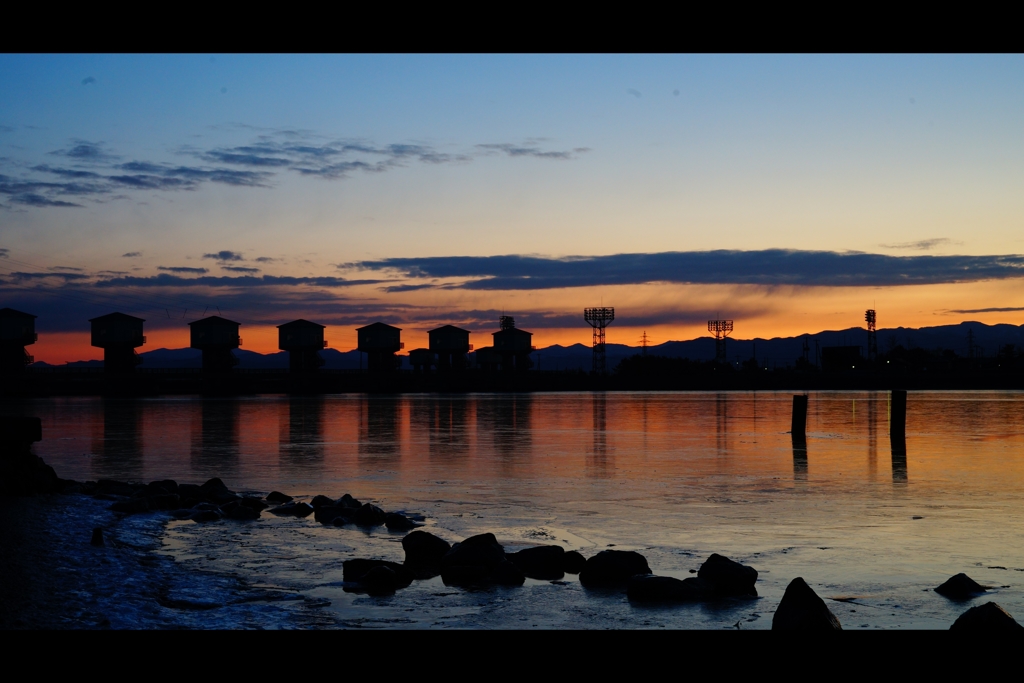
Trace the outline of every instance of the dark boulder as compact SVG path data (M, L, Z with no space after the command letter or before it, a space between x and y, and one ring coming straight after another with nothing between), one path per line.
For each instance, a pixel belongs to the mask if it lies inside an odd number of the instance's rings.
M146 512L150 511L150 503L148 499L144 498L129 498L129 499L116 502L111 505L109 509L115 512L130 514L134 514Z
M349 494L346 493L336 501L336 506L357 509L363 506L361 502L354 498Z
M135 488L124 482L106 479L101 479L96 482L95 493L102 494L124 496L132 496L135 492Z
M322 506L314 509L314 519L321 524L330 524L339 518L343 518L341 523L344 523L345 512L348 512L348 516L351 516L351 511L332 505L330 506Z
M193 522L201 523L219 521L222 517L221 513L217 510L200 510L192 514L190 518Z
M556 580L564 578L563 561L565 551L561 546L549 545L528 548L507 555L507 559L522 571L529 578L540 580Z
M825 603L800 576L790 582L772 619L772 630L809 631L825 631L842 630L841 624Z
M386 517L386 513L380 508L368 503L366 503L355 511L352 515L352 520L356 525L366 527L372 527L379 526L385 523Z
M178 494L178 484L173 480L160 480L151 482L142 490L147 495Z
M335 506L335 501L327 496L321 495L317 495L311 500L310 504L315 510L321 507L328 506Z
M220 478L215 477L208 480L201 485L200 489L204 491L220 491L231 492L229 490Z
M170 512L171 516L177 519L184 519L190 517L195 514L196 510L187 508L180 508Z
M951 630L985 632L992 632L1009 631L1018 632L1024 629L1013 617L994 602L990 602L971 608L959 616L949 629Z
M588 588L613 588L625 586L631 577L640 574L652 574L646 559L643 555L633 551L604 550L587 560L579 575L580 583Z
M250 521L259 519L260 512L237 502L235 502L222 509L228 519L239 521Z
M371 569L361 578L360 583L368 594L374 596L384 596L393 594L398 588L398 580L396 572L392 568L385 566L379 566Z
M206 510L219 511L221 507L213 503L205 502L200 502L193 505L191 509L196 510Z
M394 562L359 558L343 561L343 580L347 583L363 583L367 574L377 568L386 568L393 572L395 579L395 587L404 588L410 585L414 577L412 572L402 565Z
M682 580L672 577L656 576L644 574L639 574L631 577L627 584L627 597L631 602L649 603L693 602L711 599L715 595L712 586L700 578L690 577Z
M264 498L268 503L275 504L284 504L292 501L293 497L287 495L277 491L272 491Z
M947 598L960 601L969 599L986 592L986 588L977 583L964 573L959 573L946 581L938 587L934 589L935 592Z
M522 586L526 577L523 571L508 560L504 560L492 568L486 578L486 582L504 586ZM442 580L445 575L442 574Z
M470 537L459 543L454 544L449 552L442 557L441 564L442 568L452 566L480 566L490 568L495 567L506 560L503 546L499 544L493 534L487 533Z
M280 516L287 516L306 517L314 512L313 508L309 504L302 502L292 502L269 509L270 513Z
M437 575L440 571L442 558L451 550L451 545L442 539L430 533L422 531L414 531L402 538L402 545L405 552L405 566L409 567L419 577L426 578Z
M217 478L212 478L200 486L199 494L203 499L219 504L223 504L239 498L236 494L228 489L221 479Z
M104 546L104 540L102 530L101 528L94 528L92 532L90 543L94 546Z
M195 499L197 500L204 499L204 493L200 486L193 484L179 484L176 493L184 500Z
M59 479L59 492L63 494L74 494L83 493L86 491L84 484L71 480Z
M248 497L243 497L238 500L238 504L242 505L254 511L259 512L269 507L267 503L260 499L255 497L247 496Z
M385 526L391 531L408 531L419 526L421 526L401 513L393 512L385 514Z
M447 586L452 586L463 587L486 584L491 570L485 566L457 565L442 568L441 575L443 583Z
M579 574L585 566L586 560L583 555L576 551L568 551L563 554L562 559L562 569L565 573L572 574Z
M147 499L152 510L173 510L180 507L180 497L176 494L161 494L152 496Z
M743 565L718 554L712 554L701 566L698 571L698 577L707 581L714 587L716 593L721 596L742 596L757 597L755 585L758 575L756 570L751 567Z

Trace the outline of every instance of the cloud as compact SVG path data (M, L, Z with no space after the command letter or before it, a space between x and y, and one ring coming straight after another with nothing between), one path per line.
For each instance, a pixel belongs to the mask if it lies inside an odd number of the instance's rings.
M211 259L221 261L243 261L244 259L241 254L241 253L229 250L222 250L215 253L206 253L201 257L205 259Z
M104 148L104 143L100 142L93 142L81 140L73 140L70 147L50 152L51 155L62 156L80 162L109 162L118 159L118 156L108 152Z
M523 256L393 258L347 264L374 271L395 271L411 278L463 278L465 282L449 286L479 290L534 290L572 287L637 284L660 282L687 284L733 284L843 287L921 285L1024 277L1024 255L975 256L893 256L861 253L771 249L758 251L717 250L713 251L624 254L554 258Z
M927 251L942 246L958 244L962 244L962 242L955 242L947 238L933 238L924 240L900 243L880 244L879 246L883 248L892 249L910 250Z
M122 254L122 257L132 258L133 257L138 257L142 256L142 252L138 251L132 251L134 252L129 252Z
M5 248L0 248L0 258L9 258L9 249Z
M258 273L261 270L258 268L250 267L228 266L222 266L222 269L228 271L241 273L252 274Z
M537 147L529 146L523 146L506 143L500 143L498 144L479 144L475 147L492 152L498 152L503 153L511 157L532 157L545 159L568 160L572 159L581 154L590 151L590 148L581 147L566 151L546 151Z
M157 270L176 273L197 274L202 275L208 273L208 269L200 267L169 267L159 266Z
M63 266L51 266L50 269L52 271L63 271L78 272L82 272L85 270L79 267Z
M96 83L96 79L92 76L88 76L81 81L82 86L91 84Z
M642 97L642 93L636 89L630 88L626 90L626 93L633 96L637 98L641 98Z
M959 314L972 314L998 312L1017 312L1024 311L1024 307L989 307L991 308L971 309L959 309L951 310L948 312Z
M269 257L262 256L264 257L259 257L253 260L258 263L270 263L279 261L280 259Z
M390 286L381 288L384 291L388 293L397 293L415 291L425 289L436 288L438 285L430 284L405 284L403 285Z
M9 275L16 280L21 281L43 280L49 278L58 278L66 281L83 280L90 279L91 276L86 274L69 272L14 272Z
M61 200L52 199L36 193L22 193L10 196L10 202L28 206L37 207L79 207L83 205Z
M258 277L247 275L234 277L230 276L207 276L191 278L184 278L176 275L160 274L155 276L143 277L129 276L96 281L96 286L105 288L126 286L135 287L234 287L239 288L312 286L332 288L371 284L379 284L387 281L378 279L362 280L348 280L336 277L316 277L264 276Z

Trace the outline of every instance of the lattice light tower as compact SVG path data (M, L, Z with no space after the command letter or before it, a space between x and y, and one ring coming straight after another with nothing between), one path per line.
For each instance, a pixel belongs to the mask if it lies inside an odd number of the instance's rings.
M865 314L865 320L867 324L868 336L868 360L874 362L877 358L877 344L876 321L876 311L873 309L868 309Z
M734 325L734 320L708 320L708 331L714 334L716 346L716 362L726 363L726 337L733 331Z
M584 320L593 327L593 372L603 374L605 370L606 353L605 340L605 329L614 319L614 308L608 307L600 307L596 308L584 308Z

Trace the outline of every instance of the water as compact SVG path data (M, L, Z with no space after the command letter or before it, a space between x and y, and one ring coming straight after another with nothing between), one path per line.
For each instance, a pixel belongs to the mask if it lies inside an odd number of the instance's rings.
M824 599L846 628L945 628L966 608L992 598L1023 622L1024 392L918 392L908 398L907 456L894 458L889 447L887 394L860 392L819 392L809 396L806 454L793 449L789 434L791 393L585 393L518 395L439 395L142 399L53 398L18 407L42 418L44 439L36 451L65 478L200 481L218 475L234 490L285 492L299 496L352 494L386 509L424 512L429 530L451 541L491 530L511 550L537 543L556 543L589 555L609 546L643 552L655 573L685 577L714 551L758 568L760 599L654 609L632 606L623 596L589 593L570 575L561 583L530 581L522 588L471 592L446 587L437 579L416 584L388 599L343 592L340 561L354 556L402 560L401 534L321 526L311 519L280 519L266 514L256 524L168 522L162 551L186 566L238 575L257 587L303 597L304 625L436 627L635 627L766 628L789 580L802 575ZM961 570L993 589L993 596L957 604L927 591Z

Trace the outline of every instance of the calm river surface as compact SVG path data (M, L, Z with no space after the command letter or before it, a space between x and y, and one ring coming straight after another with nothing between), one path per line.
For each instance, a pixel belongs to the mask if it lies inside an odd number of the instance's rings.
M434 395L143 399L58 398L33 401L19 408L42 418L44 439L35 450L65 478L150 481L165 478L196 484L216 475L235 491L280 491L297 496L350 494L388 509L424 513L430 531L452 541L490 530L511 550L537 543L557 543L588 556L609 546L643 552L655 573L684 578L714 551L756 567L761 599L665 608L632 607L622 595L590 594L570 575L562 582L528 581L523 588L468 592L426 580L385 599L346 593L341 588L341 560L353 557L403 558L399 534L320 526L312 519L264 517L252 524L172 522L166 526L164 553L203 570L235 573L255 584L302 596L307 615L299 625L434 627L603 627L766 628L789 580L800 575L826 600L845 628L946 628L967 607L992 598L1024 623L1024 392L916 392L908 397L907 455L894 458L888 438L888 394L862 392L820 392L809 395L807 454L794 451L788 434L792 393L636 393ZM959 571L994 589L992 597L954 604L929 590Z

